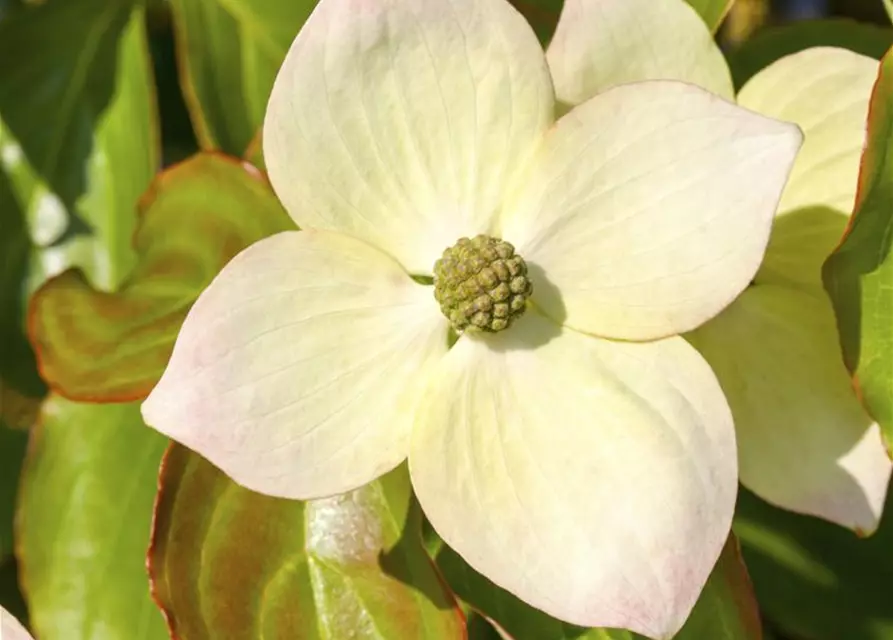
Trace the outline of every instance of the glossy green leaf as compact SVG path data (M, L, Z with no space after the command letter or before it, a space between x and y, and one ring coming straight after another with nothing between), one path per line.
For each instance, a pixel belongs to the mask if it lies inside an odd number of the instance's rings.
M158 467L167 441L142 423L137 404L99 406L73 403L51 395L42 409L41 423L34 429L23 476L16 530L22 582L29 601L32 626L40 640L73 640L123 637L132 640L163 640L167 638L162 617L150 599L145 563Z
M454 551L430 534L429 548L447 583L461 599L501 628L505 635L516 640L641 640L642 636L624 630L608 629L585 629L564 623L528 606L511 594L501 589L473 569ZM760 640L762 636L760 620L747 572L741 557L737 541L731 536L696 605L685 625L675 637L676 640Z
M793 23L786 25L766 28L726 55L735 85L739 88L758 72L780 58L812 47L827 46L844 48L879 60L893 44L893 28L858 22L846 19L829 19Z
M890 16L891 20L893 20L893 0L883 0L884 2L884 6L886 10L888 15Z
M260 127L274 78L293 39L316 4L316 0L172 0L183 89L199 140L204 149L218 149L241 156Z
M116 402L142 398L151 390L165 367L180 325L192 303L228 260L246 246L272 233L293 227L262 174L241 161L216 154L200 154L160 175L141 202L141 218L134 242L139 261L130 278L114 296L94 290L78 272L69 271L52 280L36 293L31 306L29 331L39 357L44 378L65 397L81 400Z
M148 57L142 4L136 0L71 0L67 2L49 2L18 12L0 23L0 60L16 62L0 65L0 119L7 130L2 151L3 169L10 177L33 233L35 244L43 248L36 265L52 274L73 265L84 269L93 284L103 289L113 289L130 269L133 259L130 241L135 220L135 204L153 176L158 163L158 136L150 64Z
M741 542L743 553L761 609L774 626L791 637L815 640L888 640L893 637L893 609L890 605L893 586L893 491L888 493L883 519L877 532L869 538L860 538L849 530L815 518L799 515L770 506L745 490L741 490L734 529Z
M405 466L358 490L343 496L303 503L262 496L239 487L208 462L186 449L174 444L166 455L162 470L149 563L155 597L165 612L173 636L191 640L226 638L360 639L399 640L406 638L429 640L464 638L464 623L455 602L444 590L420 540L420 513L413 499Z
M735 0L686 0L701 16L710 29L714 32L718 30L723 20L731 8Z
M842 242L823 267L824 284L835 306L845 363L852 374L868 411L879 424L889 453L893 456L893 249L890 242L893 237L893 52L884 58L870 103L867 130L867 145L861 161L858 189L854 212Z

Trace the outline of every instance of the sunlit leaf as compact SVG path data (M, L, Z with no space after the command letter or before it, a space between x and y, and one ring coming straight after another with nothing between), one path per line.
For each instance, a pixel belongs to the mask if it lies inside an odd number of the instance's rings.
M163 461L149 564L155 597L164 610L174 636L194 640L221 638L356 638L415 638L426 640L464 638L464 622L453 600L444 590L420 541L420 512L412 499L407 470L402 467L367 486L343 496L304 503L261 496L239 487L209 463L188 450L174 444Z
M726 54L736 87L740 87L756 73L782 57L813 47L827 46L844 48L879 60L893 44L893 28L858 22L846 19L828 19L801 22L766 28L740 46Z
M893 637L893 610L890 606L890 595L893 591L893 493L888 493L884 517L877 532L869 538L860 538L849 530L815 518L799 515L770 506L743 489L739 496L734 530L741 542L743 553L761 609L774 626L794 638L807 638L811 640L888 640Z
M28 597L32 627L41 640L81 640L103 638L126 638L134 640L163 640L167 637L162 617L150 599L145 564L157 470L167 440L143 425L137 404L99 406L73 403L53 396L44 405L40 424L33 432L24 471L17 520L18 549L23 584Z
M550 617L524 603L511 594L501 589L473 569L455 552L431 534L429 538L429 549L448 584L463 601L489 619L514 640L641 640L642 636L624 630L608 629L587 629L573 626ZM737 540L731 536L696 605L685 625L675 637L676 640L760 640L762 636L760 620L747 572L740 555Z
M130 242L135 220L135 203L148 184L158 165L158 133L142 3L135 0L73 0L66 2L47 2L17 13L0 23L0 60L16 62L0 65L0 118L6 130L2 146L2 169L9 176L37 246L43 247L36 266L51 274L73 265L84 269L93 285L111 290L131 268L133 257Z
M130 278L114 296L93 290L79 272L69 271L47 283L33 298L29 330L39 356L43 377L63 395L72 399L113 402L142 398L151 390L166 365L182 320L196 298L229 259L246 246L270 234L293 227L264 178L255 168L218 154L200 154L160 175L142 201L140 223L133 243L140 259Z
M184 93L202 148L219 149L241 156L260 127L274 78L293 39L316 4L316 0L172 0L178 49Z
M888 54L882 62L878 81L871 99L868 121L867 146L862 158L855 209L845 236L837 250L826 261L823 271L824 283L834 305L846 364L869 412L880 425L888 451L893 455L893 255L890 250L893 233L893 107L893 54Z

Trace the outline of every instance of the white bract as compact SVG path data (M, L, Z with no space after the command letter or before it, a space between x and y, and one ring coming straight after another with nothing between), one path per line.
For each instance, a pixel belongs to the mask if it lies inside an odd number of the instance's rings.
M878 72L878 61L842 49L814 48L783 58L757 74L739 91L738 104L757 112L800 125L806 138L780 203L766 256L753 284L717 318L687 336L712 365L729 400L736 424L741 483L777 506L835 521L865 534L876 529L892 469L878 429L859 404L842 361L833 312L821 283L821 265L841 238L854 203L870 94ZM688 81L727 97L733 90L725 63L707 28L684 0L565 0L563 13L547 55L560 99L570 105L579 104L619 83L664 77ZM641 46L629 47L629 57L613 56L626 33ZM613 10L621 2L624 11Z
M276 80L264 125L264 152L273 188L302 230L279 234L249 247L230 263L196 302L181 330L168 369L142 409L148 424L204 455L242 485L266 494L296 499L316 498L355 489L408 459L413 485L426 516L445 541L488 578L555 617L580 625L627 628L657 638L668 637L683 625L729 533L737 486L736 445L729 407L709 366L678 334L694 329L721 311L749 284L763 258L775 210L802 138L798 127L753 113L688 83L654 80L612 88L555 121L556 100L546 58L528 24L505 0L322 0L294 43ZM444 250L478 233L507 240L527 262L534 292L525 315L499 333L466 331L451 346L449 326L425 280Z
M4 609L0 607L0 640L33 640L32 636L25 629L13 616Z

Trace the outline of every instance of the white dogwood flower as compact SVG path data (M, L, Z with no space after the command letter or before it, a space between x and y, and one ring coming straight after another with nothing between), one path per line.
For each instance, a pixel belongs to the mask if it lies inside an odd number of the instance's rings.
M776 207L802 139L797 127L747 111L696 86L670 80L629 84L606 91L555 121L556 100L546 58L527 22L504 0L322 0L294 43L275 82L264 127L264 151L272 186L302 231L279 233L248 248L227 265L189 312L164 376L142 408L148 424L207 457L240 484L263 493L299 500L331 495L361 486L407 460L417 498L436 531L469 563L497 584L557 618L586 626L623 627L660 639L679 629L694 604L728 536L737 488L736 444L729 408L710 366L678 334L694 329L726 307L750 283L763 257Z

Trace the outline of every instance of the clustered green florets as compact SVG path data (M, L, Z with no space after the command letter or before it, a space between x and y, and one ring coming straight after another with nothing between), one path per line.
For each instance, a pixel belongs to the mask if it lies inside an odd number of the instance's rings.
M455 245L445 250L441 258L434 264L434 293L442 311L457 332L476 330L498 332L507 328L526 310L526 302L532 292L532 285L527 274L527 266L524 260L516 254L512 245L499 239L484 235L479 235L472 239L462 238Z

